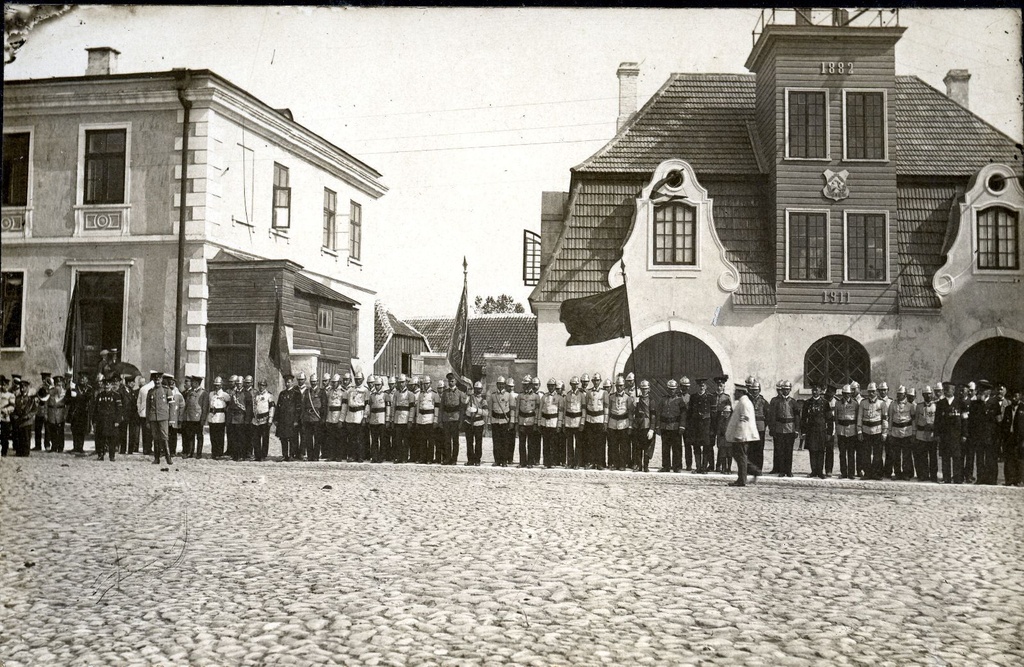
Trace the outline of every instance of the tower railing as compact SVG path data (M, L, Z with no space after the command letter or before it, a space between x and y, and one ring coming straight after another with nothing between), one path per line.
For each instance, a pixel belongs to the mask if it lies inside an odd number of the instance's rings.
M826 9L804 8L772 8L762 10L758 20L752 32L752 46L755 45L767 26L774 25L790 25L867 28L874 27L899 27L899 9L881 9L877 8L859 9L850 9L830 8Z

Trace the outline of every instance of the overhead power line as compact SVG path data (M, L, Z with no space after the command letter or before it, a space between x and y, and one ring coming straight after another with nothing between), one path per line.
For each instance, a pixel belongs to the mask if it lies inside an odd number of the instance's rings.
M415 138L425 138L455 136L509 132L521 132L554 129L560 129L582 127L603 126L612 125L614 120L600 122L577 124L556 125L532 127L482 130L445 133L439 133L368 138L364 139L348 139L347 142L359 142L382 141Z
M349 116L317 116L316 119L346 119L375 118L393 116L457 112L492 109L514 108L563 104L584 103L588 102L617 100L619 97L603 97L601 98L594 98L571 100L563 100L500 105L489 105L470 107L428 110L409 111Z
M591 139L570 140L539 142L530 142L486 145L414 149L390 151L362 152L358 154L362 156L371 155L401 154L399 153L417 153L443 151L470 150L512 147L548 145L578 143L607 142L610 137L600 137Z

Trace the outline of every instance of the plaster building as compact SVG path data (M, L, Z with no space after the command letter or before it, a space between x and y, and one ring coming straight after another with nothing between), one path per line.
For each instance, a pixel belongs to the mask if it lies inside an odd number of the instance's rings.
M945 95L914 76L896 75L895 46L905 30L891 10L862 13L765 10L745 65L751 74L674 73L643 107L636 111L636 63L620 66L620 110L618 134L603 148L572 170L568 193L544 193L541 235L528 248L538 255L540 275L529 301L538 319L538 372L563 378L584 372L618 373L633 370L660 383L683 376L757 376L766 387L788 378L799 393L812 382L881 381L919 387L949 378L960 381L982 377L1019 384L1024 378L1024 275L1021 264L1022 167L1020 146L968 109L968 71L950 70ZM571 347L561 308L566 300L608 293L625 281L632 335Z
M5 81L3 106L4 159L2 229L4 313L0 373L64 369L63 339L68 338L70 363L76 370L95 371L100 348L117 348L121 358L143 369L156 368L209 377L237 372L266 377L274 387L281 377L268 356L279 309L294 370L369 368L374 357L374 290L366 282L363 263L370 255L371 236L362 230L374 221L375 202L386 192L379 172L297 122L287 109L275 109L210 70L183 70L129 74L116 74L116 49L90 49L86 76Z

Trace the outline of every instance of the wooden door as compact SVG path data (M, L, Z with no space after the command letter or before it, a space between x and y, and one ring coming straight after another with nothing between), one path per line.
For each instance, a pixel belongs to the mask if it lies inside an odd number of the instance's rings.
M76 372L85 369L93 378L99 371L101 349L118 349L119 360L123 358L122 342L123 338L125 273L121 271L106 272L81 272L77 274L77 324L78 330L74 363Z
M638 346L626 364L624 373L634 372L637 384L646 378L651 384L651 392L656 401L667 395L667 382L671 379L679 380L686 375L695 388L695 380L699 377L711 378L722 374L721 363L711 348L698 338L682 332L664 332L647 339Z

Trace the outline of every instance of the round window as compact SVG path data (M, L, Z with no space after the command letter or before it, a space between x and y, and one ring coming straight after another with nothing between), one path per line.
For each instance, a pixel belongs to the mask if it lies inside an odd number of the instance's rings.
M1006 180L1004 176L1000 174L993 174L988 179L986 184L988 189L994 194L998 194L1004 191L1006 187Z

